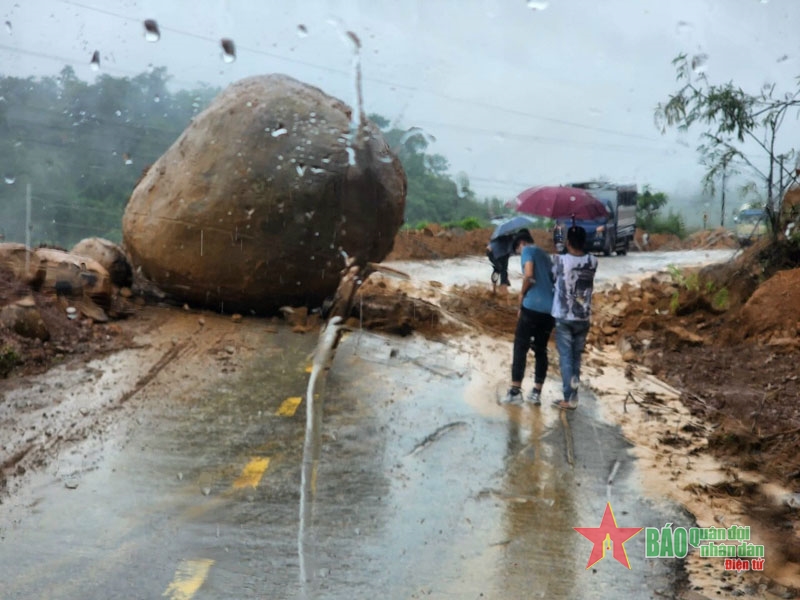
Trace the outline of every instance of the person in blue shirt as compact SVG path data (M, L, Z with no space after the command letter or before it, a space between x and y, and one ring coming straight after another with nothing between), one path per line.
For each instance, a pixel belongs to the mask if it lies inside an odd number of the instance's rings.
M525 373L528 349L533 349L535 360L534 385L529 394L527 400L536 405L541 404L541 392L548 368L547 345L555 323L551 313L554 295L553 284L552 262L550 256L535 244L529 231L523 229L514 238L513 246L515 254L520 254L523 279L520 297L521 301L515 333L511 374L511 385L504 401L517 404L522 398L521 384Z

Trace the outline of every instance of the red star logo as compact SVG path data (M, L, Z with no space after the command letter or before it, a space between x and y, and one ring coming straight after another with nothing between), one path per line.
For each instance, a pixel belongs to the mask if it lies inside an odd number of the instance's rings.
M613 557L627 568L631 568L624 546L624 543L640 532L644 528L624 527L618 527L609 501L606 506L600 526L595 528L579 527L573 529L594 543L587 565L587 569L605 557L605 551L613 548Z

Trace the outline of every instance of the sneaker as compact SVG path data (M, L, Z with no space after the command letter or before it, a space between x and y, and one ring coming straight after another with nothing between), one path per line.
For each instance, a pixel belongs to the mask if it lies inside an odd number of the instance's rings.
M554 406L560 409L565 410L573 410L577 409L577 402L574 403L570 401L561 400L554 402Z
M528 395L527 400L530 403L534 405L541 405L541 390L534 388L532 388Z
M502 403L507 404L521 404L523 397L521 390L518 388L510 388L507 393L502 402Z

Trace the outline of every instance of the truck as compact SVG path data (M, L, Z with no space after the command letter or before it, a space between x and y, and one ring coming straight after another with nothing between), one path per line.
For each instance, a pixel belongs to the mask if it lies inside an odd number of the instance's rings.
M587 251L602 251L605 256L610 256L614 251L619 255L626 255L634 239L636 224L636 214L638 193L636 184L615 184L603 181L588 181L568 184L569 186L586 190L605 205L609 216L589 223L576 223L587 229ZM561 227L561 236L567 224L556 224L556 231Z
M741 247L750 245L753 242L769 233L768 218L765 210L759 206L743 205L734 217L736 237Z

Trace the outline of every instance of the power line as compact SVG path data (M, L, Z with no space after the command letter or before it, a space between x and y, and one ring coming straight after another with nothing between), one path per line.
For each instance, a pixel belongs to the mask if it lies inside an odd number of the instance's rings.
M497 111L566 126L618 136L649 141L656 141L658 139L633 133L622 132L611 129L593 126L558 118L540 115L476 100L453 96L412 85L404 84L364 75L363 80L395 88L432 95L452 102L475 106L497 112ZM325 71L351 78L353 72L334 68L249 47L236 45L239 49L279 60ZM110 16L130 22L142 22L138 19L70 0L58 0L63 3ZM170 27L161 27L162 30L217 44L220 40Z

